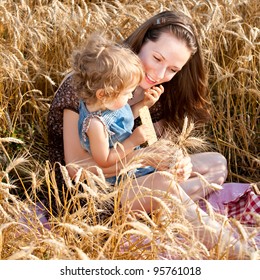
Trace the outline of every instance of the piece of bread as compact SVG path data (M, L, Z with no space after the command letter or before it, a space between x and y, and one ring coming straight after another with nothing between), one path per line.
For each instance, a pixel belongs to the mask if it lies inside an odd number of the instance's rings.
M148 136L148 141L147 141L149 146L156 142L157 141L157 137L153 124L149 110L149 109L146 105L139 110L139 113L142 124L146 125L148 128L148 132L147 130Z

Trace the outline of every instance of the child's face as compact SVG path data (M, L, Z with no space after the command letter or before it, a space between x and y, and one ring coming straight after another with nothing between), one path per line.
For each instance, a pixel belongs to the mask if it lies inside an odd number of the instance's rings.
M128 102L128 100L132 98L133 96L132 92L134 91L136 87L132 87L128 89L127 89L120 93L118 97L108 100L107 101L103 103L106 108L107 109L113 111L117 110L125 106Z

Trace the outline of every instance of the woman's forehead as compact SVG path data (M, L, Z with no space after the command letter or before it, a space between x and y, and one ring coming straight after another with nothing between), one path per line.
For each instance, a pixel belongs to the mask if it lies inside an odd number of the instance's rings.
M170 33L162 33L158 39L159 40L155 41L148 40L145 45L143 51L156 53L159 55L172 66L181 69L190 57L191 55L191 50L187 47L185 42L177 38L177 37Z

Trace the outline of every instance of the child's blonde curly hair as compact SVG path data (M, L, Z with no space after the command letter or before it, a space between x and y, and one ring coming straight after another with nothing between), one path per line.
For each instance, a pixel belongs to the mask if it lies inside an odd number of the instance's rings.
M82 48L75 51L72 56L72 66L74 71L73 80L74 87L79 97L84 100L86 104L92 104L97 101L96 94L97 90L104 89L105 97L110 98L115 98L123 91L132 87L136 87L140 83L144 76L142 64L138 56L128 48L119 45L103 36L95 34L92 34Z

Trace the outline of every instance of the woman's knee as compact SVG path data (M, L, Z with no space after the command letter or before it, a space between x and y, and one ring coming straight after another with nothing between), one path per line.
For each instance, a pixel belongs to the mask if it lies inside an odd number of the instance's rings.
M169 177L164 174L160 172L156 172L142 177L138 177L136 181L126 187L121 198L121 203L124 204L127 202L132 210L144 210L148 212L153 210L158 209L159 205L158 201L164 197L167 192L173 193L178 191L173 191L173 178Z
M221 154L216 152L215 154L214 152L214 156L216 160L216 166L214 170L213 168L213 172L215 170L221 172L222 172L224 180L227 178L228 172L227 165L227 161L225 157Z
M225 157L221 154L217 152L207 152L203 153L195 154L191 155L191 159L193 166L193 171L199 173L203 175L214 172L215 173L222 173L222 175L226 180L227 174L227 161Z

